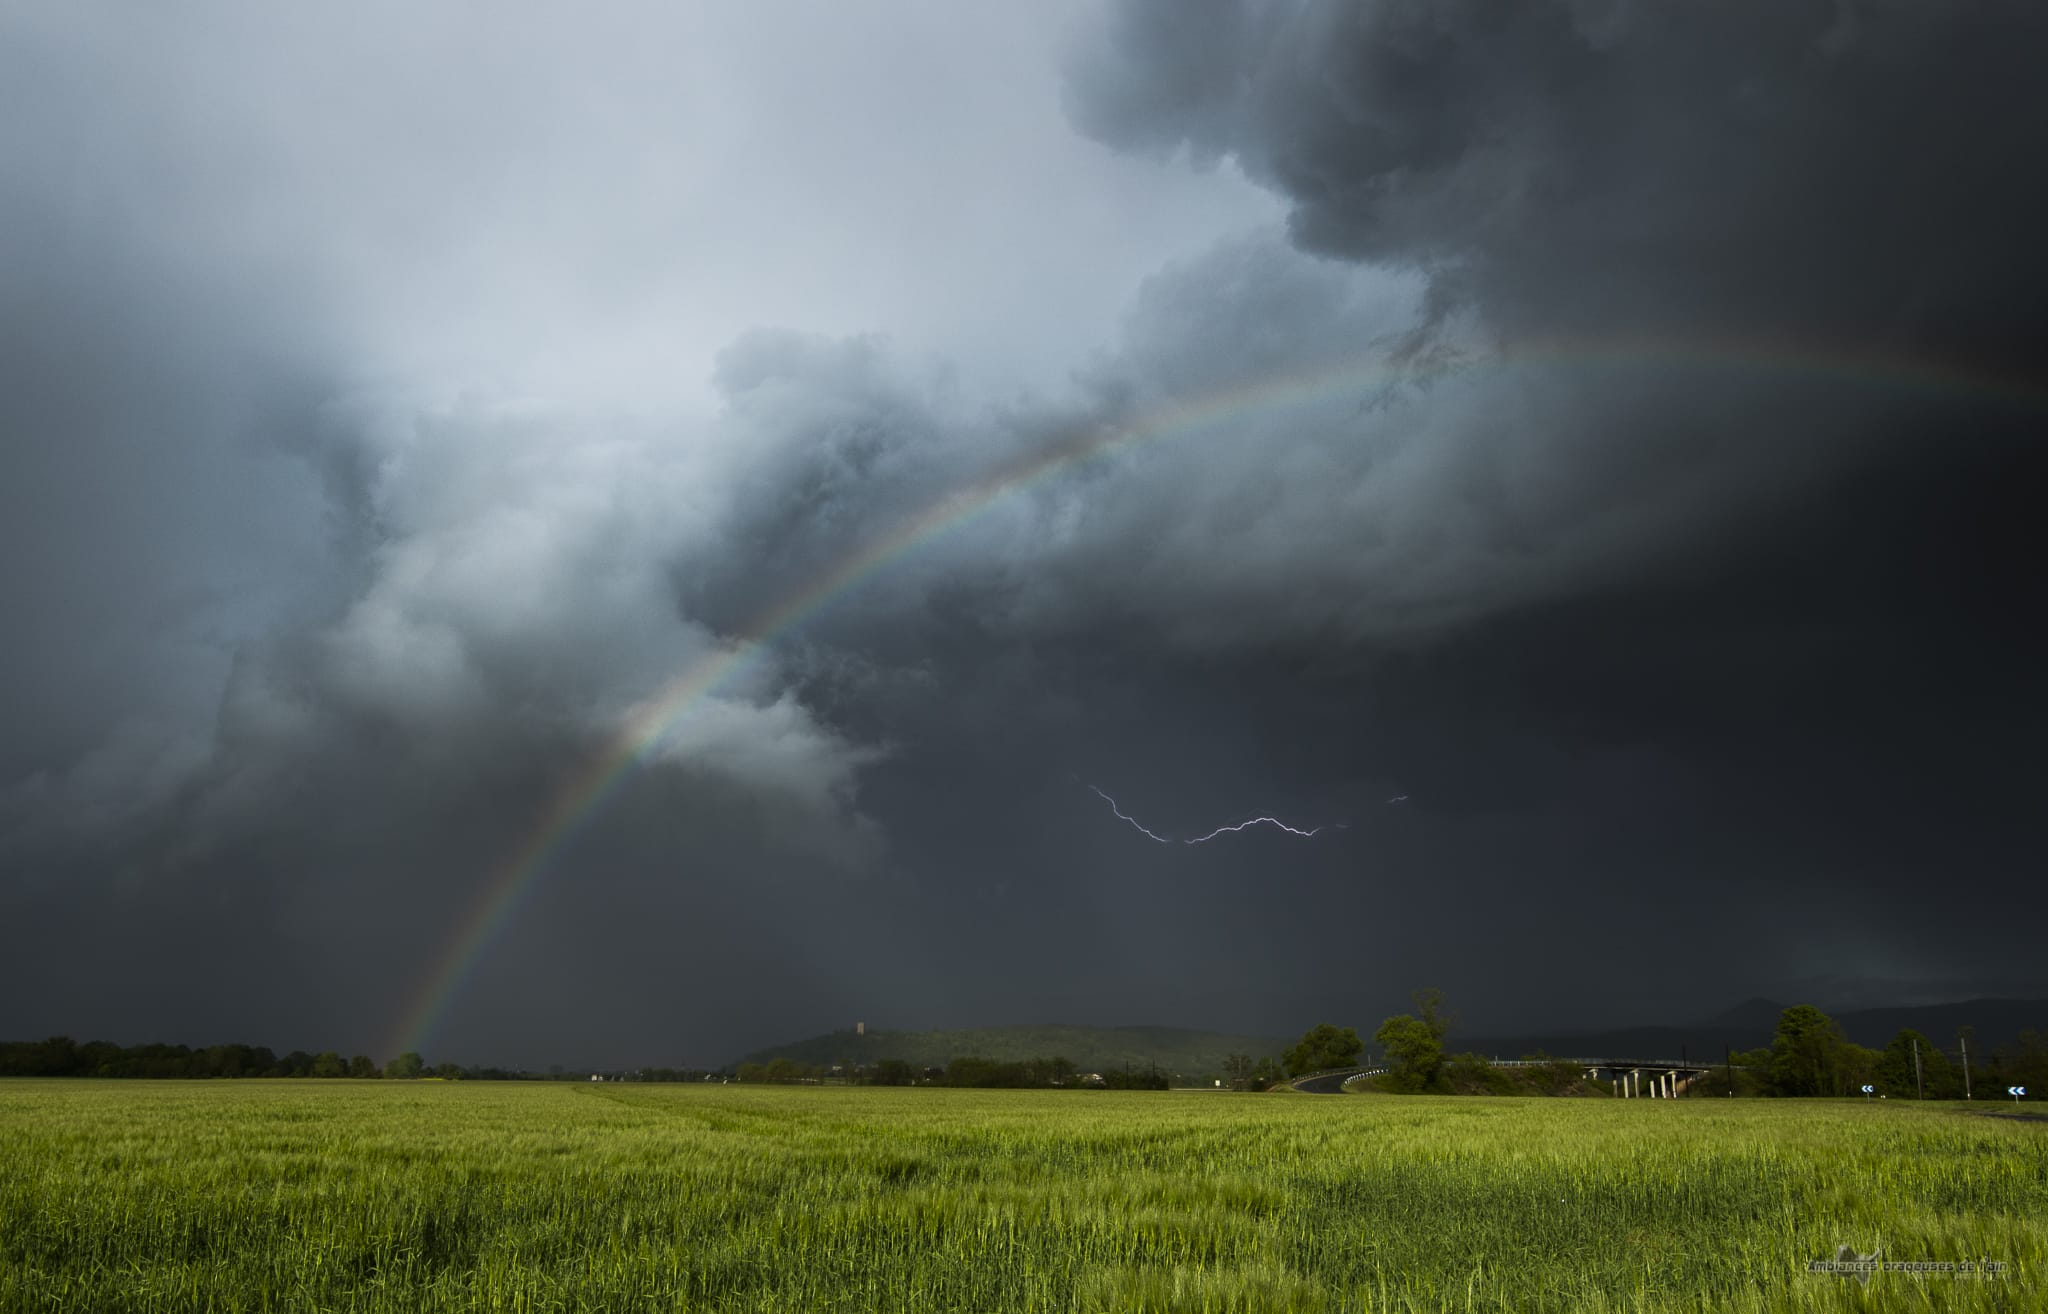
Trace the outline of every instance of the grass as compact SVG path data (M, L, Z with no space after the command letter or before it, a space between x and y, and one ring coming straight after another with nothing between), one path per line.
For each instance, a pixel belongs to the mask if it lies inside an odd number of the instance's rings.
M0 1310L280 1310L1638 1310L2025 1309L2048 1305L2048 1126L1932 1108L1817 1102L1268 1097L1215 1094L342 1082L74 1082L0 1081ZM2010 1272L1992 1282L1879 1274L1870 1285L1802 1270L1843 1243L1901 1260L2002 1260Z

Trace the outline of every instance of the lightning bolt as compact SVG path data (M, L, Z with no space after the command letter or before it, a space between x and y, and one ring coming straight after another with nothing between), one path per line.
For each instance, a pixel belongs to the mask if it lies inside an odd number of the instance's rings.
M1404 793L1390 797L1387 801L1388 804L1395 804L1407 802L1410 797Z
M1271 824L1290 834L1309 839L1324 829L1346 829L1346 825L1321 826L1308 830L1301 830L1270 816L1260 816L1235 825L1221 827L1204 836L1180 841L1189 845L1204 843L1226 833L1237 832L1259 824ZM1133 817L1124 813L1113 798L1097 786L1089 783L1088 788L1110 806L1114 815L1123 820L1148 838L1163 844L1175 842L1145 827Z
M1162 843L1171 843L1168 839L1149 830L1133 818L1123 813L1113 798L1096 786L1088 785L1091 790L1110 805L1114 814L1152 840Z
M1260 816L1235 825L1220 827L1206 835L1183 842L1190 845L1206 842L1225 833L1241 831L1258 824L1271 824L1290 834L1304 838L1312 837L1325 827L1320 826L1306 831L1295 828L1270 816Z

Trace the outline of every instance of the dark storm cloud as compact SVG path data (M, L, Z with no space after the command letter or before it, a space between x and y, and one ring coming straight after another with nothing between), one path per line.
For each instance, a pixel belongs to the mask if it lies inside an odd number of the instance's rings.
M1429 278L1425 334L1483 355L1563 344L1563 361L1527 387L1478 386L1512 401L1459 424L1455 390L1422 400L1405 422L1437 426L1428 449L1460 471L1414 510L1488 557L1467 575L1487 591L1424 653L1377 664L1372 679L1419 794L1500 810L1538 801L1587 828L1614 828L1614 808L1703 810L1664 847L1619 848L1591 863L1657 885L1657 907L1715 920L1668 883L1766 876L1781 901L1841 926L1878 927L1936 872L1966 871L2006 896L2044 837L2023 798L2040 787L2041 645L2013 603L2030 591L2044 470L2039 360L2048 269L2034 232L2048 186L2024 161L2048 128L2048 104L2032 71L2048 47L2039 9L2012 5L1208 4L1134 3L1115 7L1074 57L1069 102L1077 123L1111 145L1237 163L1290 202L1289 232L1305 250ZM2021 951L2011 941L1935 948L1878 930L1859 970L1902 975ZM1571 762L1617 752L1664 765L1622 782L1580 779ZM1630 370L1583 370L1568 358L1636 346L1650 359ZM1570 912L1595 927L1651 920L1599 899ZM1845 951L1823 925L1785 942L1823 960ZM1731 345L1764 368L1710 366ZM1956 376L1939 390L1912 386L1922 369Z
M1074 59L1069 101L1078 124L1113 145L1233 159L1291 202L1290 232L1306 250L1428 277L1431 295L1417 326L1480 354L1563 341L1565 360L1530 384L1447 388L1372 427L1427 431L1428 462L1458 471L1421 500L1447 534L1503 548L1479 573L1508 605L1617 590L1717 599L1721 610L1685 639L1716 670L1771 632L1800 653L1858 625L1874 664L1923 647L1922 620L1957 635L1958 648L2004 663L2009 597L2028 535L2017 489L2038 486L2041 378L2028 344L2042 336L2048 266L2033 230L2048 198L2042 172L2019 165L2048 127L2048 103L2031 71L2048 44L2048 22L2035 7L1825 4L1711 6L1242 3L1189 6L1135 1L1113 8ZM1570 358L1642 347L1647 365L1595 371ZM1547 555L1560 569L1517 596L1505 586ZM1758 368L1715 366L1715 352L1739 345ZM1954 373L1933 392L1915 385L1920 370ZM1491 392L1503 404L1461 417L1459 408Z
M1842 334L1925 349L1970 347L2037 322L2030 288L2044 268L2031 231L2045 193L2038 172L2021 166L2045 124L2032 73L2048 22L2033 6L1817 3L1682 7L1562 2L1512 6L1473 3L1208 3L1194 7L1141 1L1110 9L1098 41L1080 52L1069 92L1078 123L1112 145L1233 157L1292 203L1291 228L1304 247L1350 258L1426 266L1480 304L1499 333L1558 335L1582 330Z
M1754 502L1958 419L1980 423L1968 396L1899 424L1881 421L1901 395L1884 390L1883 369L1944 368L2008 383L2035 368L2023 345L2040 335L2047 265L2032 230L2048 196L2040 171L2017 167L2048 125L2031 67L2048 41L2041 15L2027 6L1749 5L1686 8L1549 4L1207 4L1188 22L1186 5L1131 3L1114 8L1076 60L1069 94L1077 122L1109 143L1232 158L1291 202L1290 231L1305 249L1429 276L1439 330L1480 349L1664 354L1679 364L1513 398L1504 413L1482 417L1481 457L1517 500L1552 494L1532 520L1584 525L1603 509L1661 502L1629 538L1673 538L1696 526L1693 502L1724 523L1727 501ZM1825 357L1874 358L1865 385L1814 377L1808 366ZM1730 346L1772 363L1753 377L1707 364ZM1533 517L1508 505L1485 516L1493 532Z
M822 220L914 211L944 228L883 304L925 325L953 322L963 270L1058 263L1020 229L973 226L971 197L996 184L1009 146L966 152L964 167L856 177L835 126L797 134L809 168L702 165L732 195L738 219L690 208L719 189L644 165L698 142L702 108L629 59L623 120L585 75L620 70L599 28L555 33L557 60L514 41L464 80L467 107L438 108L435 51L462 45L447 31L395 56L419 130L363 138L239 66L222 103L277 109L294 132L271 138L153 64L64 128L9 131L0 330L13 629L4 653L0 918L30 930L0 972L0 1027L379 1049L566 785L676 677L713 666L849 562L927 525L904 551L782 627L771 650L693 703L538 883L458 995L434 1044L448 1057L512 1062L716 1061L776 1036L854 1020L1181 1022L1284 1032L1313 1014L1368 1022L1425 980L1451 987L1476 1023L1709 1009L1778 981L2009 980L1982 961L2012 956L2020 918L1950 951L1900 919L1931 871L1962 873L2010 905L2040 845L2039 412L2015 387L2048 289L2028 216L2039 216L2040 20L2027 8L1123 4L1086 31L1073 59L1073 119L1102 142L1243 171L1292 211L1289 230L1185 238L1145 256L1150 273L1106 332L1067 328L1049 291L1016 294L1039 339L1060 342L1070 384L999 396L1000 352L950 367L821 298L813 323L791 269L861 254L852 288L878 288L858 242ZM705 250L704 287L791 327L725 333L702 405L676 400L674 361L637 375L618 361L660 356L631 252ZM1347 826L1310 843L1265 833L1197 851L1153 845L1108 814L1083 780L1178 836L1267 812ZM1640 944L1743 944L1746 963L1613 997ZM61 24L19 98L75 104L95 42ZM298 76L355 105L348 63L281 32ZM1903 387L1881 367L1813 369L1819 359L1919 362L1965 382ZM1096 162L1049 176L1149 214ZM730 288L725 256L772 219L775 240ZM997 497L947 500L1050 462Z

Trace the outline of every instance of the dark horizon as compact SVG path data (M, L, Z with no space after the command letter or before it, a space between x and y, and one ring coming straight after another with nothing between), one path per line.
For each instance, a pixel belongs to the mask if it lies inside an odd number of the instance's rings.
M1807 999L1781 1001L1755 996L1703 1016L1602 1024L1567 1021L1498 1030L1468 1024L1455 1008L1448 1044L1452 1051L1528 1050L1539 1047L1558 1054L1556 1043L1576 1037L1601 1040L1656 1033L1693 1034L1710 1048L1729 1042L1742 1049L1767 1043L1780 1012L1796 1005L1814 1005L1843 1025L1854 1043L1877 1047L1903 1027L1924 1031L1938 1046L1952 1046L1954 1036L1934 1034L1957 1025L1971 1026L1983 1053L2014 1044L2024 1030L2048 1031L2048 999L1985 997L1910 1004L1817 1004ZM837 1034L854 1034L850 1025L763 1039L731 1054L717 1057L651 1052L608 1063L575 1060L573 1054L512 1063L491 1055L421 1054L430 1069L448 1062L463 1068L534 1072L595 1070L612 1072L651 1069L729 1071L742 1060ZM1076 1028L1106 1031L1163 1031L1242 1036L1282 1048L1312 1023L1270 1032L1188 1024L1149 1022L1089 1022L1042 1018L1028 1021L936 1027L866 1022L867 1035ZM57 1035L0 1037L0 1044L32 1044L63 1037L81 1045L107 1043L129 1047L160 1045L200 1050L221 1046L261 1047L277 1055L331 1051L217 1038L81 1036ZM1351 1027L1368 1037L1384 1017L1412 1009L1404 1002L1370 1018L1328 1015L1315 1020ZM399 1055L367 1054L380 1067ZM333 1049L346 1060L356 1051Z
M623 3L573 15L185 9L110 23L72 11L0 19L0 598L0 1036L293 1038L512 1065L727 1055L843 1022L1133 1018L1257 1033L1390 1010L1429 983L1487 1032L1692 1016L1756 994L1836 1004L2048 995L2040 872L2048 843L2048 629L2036 617L2048 544L2048 250L2042 243L2048 13L2017 6L1722 5L1684 12L1591 4L1357 6L1330 0L1066 0L999 13L884 4L777 12L725 0L680 13Z

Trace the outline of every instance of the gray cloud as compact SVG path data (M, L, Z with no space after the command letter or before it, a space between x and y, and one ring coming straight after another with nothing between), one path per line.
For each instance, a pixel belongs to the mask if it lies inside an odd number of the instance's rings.
M1201 23L1182 23L1183 6L1131 2L1106 11L1106 33L1077 60L1069 96L1078 123L1107 142L1152 151L1182 145L1204 157L1229 156L1290 201L1292 230L1306 247L1351 258L1424 265L1477 302L1509 338L1586 331L1855 335L1857 341L1931 350L1968 343L2001 315L2030 313L2010 289L2015 272L2041 273L2026 216L2042 199L2035 172L2013 168L2043 124L2028 70L2044 39L2041 16L2024 6L1879 4L1740 5L1681 11L1642 6L1547 3L1506 12L1485 4L1214 3Z
M779 1033L868 1021L1159 1020L1286 1031L1308 1012L1373 1009L1434 978L1506 1024L1606 1010L1608 965L1547 950L1576 937L1742 938L1769 979L1994 980L1978 960L2016 948L2008 927L1957 949L1920 944L1891 913L1933 870L1962 871L2012 903L2039 843L2040 642L2026 623L2042 461L2025 380L2047 280L2037 251L2040 19L2024 7L1536 5L1134 4L922 25L813 6L789 27L736 9L495 24L298 15L112 30L89 19L10 19L0 175L0 506L12 642L0 654L0 917L30 931L0 974L0 1029L379 1047L480 893L529 846L560 792L655 699L892 542L908 545L775 632L773 646L698 697L572 838L457 998L437 1045L460 1059L716 1061ZM1273 835L1190 854L1142 847L1075 779L1098 780L1176 834L1263 810L1351 827L1311 846ZM1704 1010L1753 988L1708 972L1640 1005ZM1073 138L1046 55L1077 19L1065 92Z
M2032 289L2048 278L2028 219L2045 200L2037 171L2011 168L2048 122L2028 69L2045 42L2040 16L2017 6L1726 6L1683 12L1628 6L1212 4L1186 22L1186 6L1135 2L1111 8L1073 62L1068 98L1077 123L1104 140L1130 149L1230 158L1289 200L1294 239L1311 251L1428 277L1433 300L1423 328L1479 357L1552 361L1382 423L1430 433L1431 462L1487 483L1471 532L1515 536L1516 556L1554 554L1558 531L1595 537L1591 558L1611 563L1696 533L1724 537L1739 505L1767 504L1953 422L1981 426L1987 405L1919 396L1910 375L1925 368L2015 380L2031 369L2023 344L2041 328ZM1496 556L1475 573L1507 586L1520 566ZM1421 500L1457 514L1440 489Z
M2016 167L2048 121L2031 67L2048 43L2041 15L2024 6L1778 5L1679 10L1621 5L1223 3L1188 7L1135 0L1109 9L1079 44L1070 69L1069 108L1080 127L1119 148L1233 161L1290 203L1289 232L1305 250L1429 281L1417 332L1479 364L1360 426L1409 453L1432 477L1385 485L1397 507L1361 507L1350 539L1311 511L1301 545L1333 543L1334 570L1358 570L1412 518L1437 532L1387 559L1462 622L1534 623L1531 608L1568 605L1591 628L1612 608L1659 596L1714 600L1689 624L1668 604L1637 615L1679 629L1698 656L1658 653L1656 680L1696 669L1745 689L1769 647L1798 660L1927 667L1986 650L2005 660L2021 488L2038 486L2039 371L2030 354L2048 275L2030 227L2044 200L2040 172ZM1353 471L1322 486L1354 498L1384 481ZM1369 588L1315 590L1344 604L1389 591L1375 579ZM1191 280L1182 322L1202 320L1200 278Z

